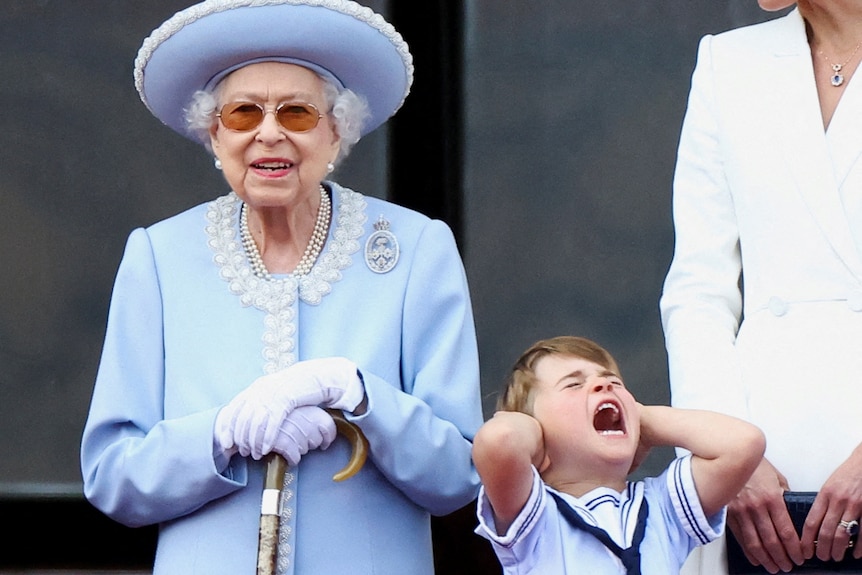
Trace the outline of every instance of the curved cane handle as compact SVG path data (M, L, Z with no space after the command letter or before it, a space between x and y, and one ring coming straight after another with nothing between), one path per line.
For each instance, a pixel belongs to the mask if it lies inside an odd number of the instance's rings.
M367 458L369 447L367 439L362 432L360 428L346 419L340 410L330 409L326 409L335 422L337 431L347 439L352 444L352 451L350 459L347 465L340 471L333 476L333 480L339 482L347 479L358 473L364 464Z

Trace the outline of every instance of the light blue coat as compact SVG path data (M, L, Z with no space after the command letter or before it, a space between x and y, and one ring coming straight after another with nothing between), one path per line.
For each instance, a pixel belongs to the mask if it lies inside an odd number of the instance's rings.
M308 453L291 473L294 514L288 571L300 574L433 574L429 514L448 514L475 499L479 482L470 458L471 439L482 422L475 329L464 270L451 232L445 224L404 208L327 183L333 190L333 219L325 250L298 290L294 283L279 291L250 274L238 237L237 200L232 194L130 234L114 287L103 353L81 448L85 496L111 518L130 526L160 524L155 574L251 574L255 573L263 465L236 455L222 474L213 461L213 425L218 409L259 376L303 359L342 355L356 362L363 375L370 408L364 416L352 418L369 439L370 457L360 474L340 484L330 479L349 459L349 446L341 436L328 450ZM397 265L387 273L375 273L365 262L365 244L382 214L401 247Z

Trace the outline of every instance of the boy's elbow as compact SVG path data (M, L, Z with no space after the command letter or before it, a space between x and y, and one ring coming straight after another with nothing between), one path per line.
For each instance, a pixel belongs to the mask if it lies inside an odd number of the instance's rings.
M762 430L758 427L752 424L747 423L745 432L739 442L739 453L744 454L744 459L747 469L749 469L748 475L751 475L762 460L765 453L766 445L766 437Z
M503 468L509 468L520 463L524 460L529 461L524 438L514 426L499 423L493 419L481 426L473 440L472 456L480 476L486 469Z
M748 424L749 428L748 433L749 437L747 443L751 452L753 457L759 460L764 455L766 447L766 437L762 430L758 427L752 424Z
M511 447L512 443L516 440L516 436L512 429L506 426L498 425L492 420L480 427L473 440L473 458L493 458L504 457L512 453Z

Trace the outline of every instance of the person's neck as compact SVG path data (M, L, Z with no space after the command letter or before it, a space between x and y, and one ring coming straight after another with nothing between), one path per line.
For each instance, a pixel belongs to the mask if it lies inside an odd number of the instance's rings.
M320 196L313 196L299 205L287 207L261 207L249 210L247 215L249 232L251 233L260 255L268 271L277 274L288 273L293 270L301 259L315 230L315 224L319 216L320 204Z
M862 51L862 4L856 0L805 0L798 3L800 13L805 20L808 39L813 65L824 130L828 128L844 90L858 68Z
M627 478L611 477L594 477L564 480L543 476L545 483L556 490L579 498L596 489L601 488L606 488L611 489L619 493L623 493L627 485Z
M809 43L814 51L820 50L837 58L852 52L862 38L862 3L857 0L804 0L797 3L800 12L806 23Z

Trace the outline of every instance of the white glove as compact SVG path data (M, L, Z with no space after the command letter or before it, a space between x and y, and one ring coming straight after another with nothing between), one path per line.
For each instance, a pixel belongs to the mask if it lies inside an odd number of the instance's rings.
M336 437L336 427L333 418L324 410L315 406L301 406L289 414L283 421L272 450L285 458L291 466L295 466L299 463L301 456L314 449L327 449Z
M236 445L243 456L245 450L254 457L271 451L285 417L298 407L307 405L330 407L351 412L361 403L365 394L364 386L355 364L345 358L335 357L302 361L276 373L260 377L228 403L218 414L215 428L216 440L225 452Z

